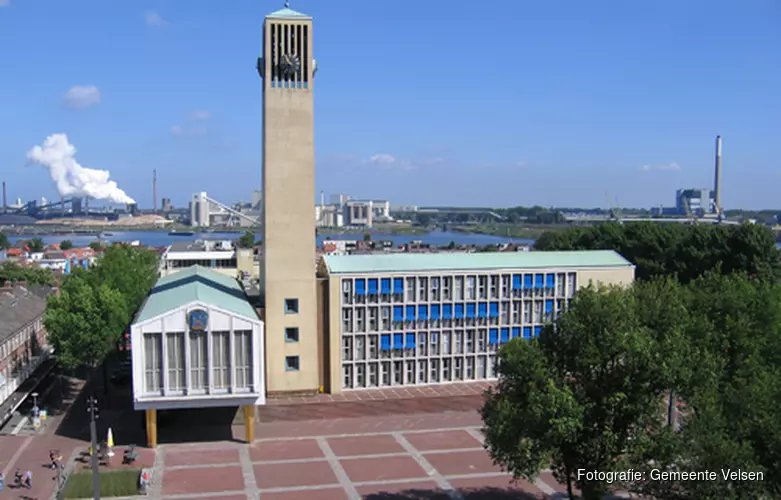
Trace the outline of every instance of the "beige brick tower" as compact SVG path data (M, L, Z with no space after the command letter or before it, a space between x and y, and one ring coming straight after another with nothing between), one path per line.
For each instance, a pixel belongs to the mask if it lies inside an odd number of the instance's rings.
M263 211L263 260L261 270L265 302L267 393L316 391L319 387L318 368L316 280L315 273L315 188L313 95L316 66L313 56L312 18L290 9L286 3L284 8L267 16L264 23L263 55L259 60L258 69L263 82L263 151L262 155Z

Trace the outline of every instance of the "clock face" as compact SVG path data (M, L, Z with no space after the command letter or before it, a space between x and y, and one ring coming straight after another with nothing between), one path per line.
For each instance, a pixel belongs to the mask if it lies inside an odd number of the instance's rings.
M279 64L280 71L284 77L291 77L296 75L300 73L301 66L299 58L295 55L291 54L286 54L281 57Z

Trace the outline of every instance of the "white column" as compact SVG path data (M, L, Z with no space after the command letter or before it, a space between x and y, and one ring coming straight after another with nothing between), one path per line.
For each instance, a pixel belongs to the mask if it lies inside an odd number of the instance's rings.
M231 393L236 393L236 362L235 353L234 322L234 317L230 316L229 337L229 386Z
M161 331L160 335L161 341L160 348L161 346L161 384L162 394L166 395L168 361L167 344L165 322L165 316L158 321L160 321Z
M211 337L212 333L211 325L211 321L207 321L207 329L205 333L206 337L207 368L207 392L212 395L213 392L213 357ZM211 318L212 313L212 309L208 307L207 311L208 317Z
M184 352L183 350L184 357L183 368L185 371L185 394L190 393L192 387L190 366L191 354L191 347L189 326L187 320L187 311L180 311L183 316L184 334Z

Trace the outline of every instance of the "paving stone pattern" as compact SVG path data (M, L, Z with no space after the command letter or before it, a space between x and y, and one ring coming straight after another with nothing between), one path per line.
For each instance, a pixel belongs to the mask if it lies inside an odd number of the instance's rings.
M261 438L250 446L237 443L181 444L162 445L165 457L161 467L161 499L192 498L283 500L314 498L321 500L393 500L400 499L435 500L526 500L558 497L564 490L547 472L535 485L524 481L516 483L492 463L482 446L478 417L474 412L396 417L368 417L328 421L280 423L274 430L261 425Z

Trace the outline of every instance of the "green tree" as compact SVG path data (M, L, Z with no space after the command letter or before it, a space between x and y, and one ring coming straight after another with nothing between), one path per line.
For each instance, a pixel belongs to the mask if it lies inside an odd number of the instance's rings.
M4 233L0 232L0 250L5 250L11 248L11 244L9 238Z
M89 247L96 252L102 250L105 246L103 242L99 241L93 241L89 243Z
M124 297L128 306L126 324L130 322L133 315L140 306L158 278L159 272L159 259L157 254L150 250L144 248L127 245L117 245L107 248L103 254L89 270L86 275L89 282L96 288L101 285L105 285L120 292ZM121 335L122 329L116 332L117 336Z
M255 241L255 237L254 233L250 231L247 231L239 238L238 243L239 248L253 248Z
M44 250L45 246L41 238L35 237L37 238L33 238L27 242L28 249L32 252L41 252Z
M497 388L489 392L482 410L487 447L493 459L516 476L532 480L549 463L556 478L567 485L572 499L574 486L580 489L585 499L601 500L608 487L605 482L589 481L576 473L582 469L589 471L622 471L629 457L640 453L646 441L638 437L660 430L663 395L678 382L677 373L669 368L662 357L675 347L675 340L660 339L644 325L636 290L611 287L598 289L590 287L580 291L573 300L571 308L559 316L554 324L546 326L538 339L527 341L516 339L501 348L497 365L499 380ZM645 295L652 295L654 290L644 290Z
M55 275L49 268L29 267L23 267L13 262L7 261L0 264L0 285L8 281L12 282L23 281L30 285L45 285L52 286L55 282Z
M63 250L68 250L73 248L73 242L70 240L62 240L60 244L60 249Z
M687 283L718 267L726 274L744 272L763 280L777 280L781 275L781 260L779 252L776 248L774 235L768 228L754 224L745 224L740 226L663 224L652 222L632 222L623 224L607 223L585 228L579 227L561 231L543 233L534 244L536 250L584 250L611 249L618 252L636 265L636 277L642 281L661 276L677 276L681 283Z
M639 492L662 498L698 499L703 498L737 499L781 497L781 406L777 405L781 397L781 286L741 275L722 275L714 271L691 283L683 300L690 318L686 336L691 339L692 348L687 354L690 377L680 389L681 398L685 403L680 432L661 433L646 440L648 454L636 457L635 467L639 469L657 468L662 469L710 470L719 473L719 481L646 482L636 485ZM735 479L725 480L720 476L723 469L764 472L764 481ZM649 467L648 458L655 460Z
M128 315L128 305L122 293L107 284L93 285L88 278L88 271L77 270L63 282L59 296L49 296L44 322L48 332L48 338L58 356L58 362L68 368L87 366L93 368L98 366L115 345L117 333L123 329Z

